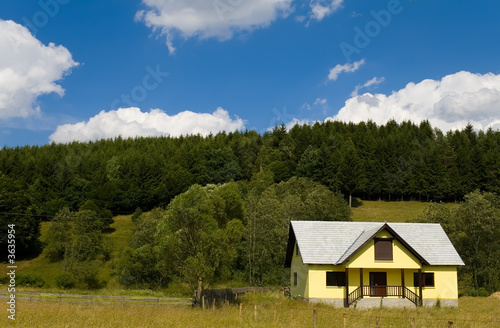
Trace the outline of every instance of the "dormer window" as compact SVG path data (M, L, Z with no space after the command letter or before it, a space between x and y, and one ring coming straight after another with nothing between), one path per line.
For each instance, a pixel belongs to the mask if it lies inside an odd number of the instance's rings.
M385 238L381 239L377 238L374 240L375 246L375 260L390 261L394 260L393 259L393 254L392 239Z

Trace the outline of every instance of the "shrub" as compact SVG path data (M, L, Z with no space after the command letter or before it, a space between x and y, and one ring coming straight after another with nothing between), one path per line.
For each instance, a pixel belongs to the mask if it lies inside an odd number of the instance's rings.
M20 274L16 276L16 283L18 286L37 287L43 287L46 285L44 280L38 275L26 274Z
M135 211L131 218L132 221L135 222L137 221L139 217L143 214L143 211L138 207Z
M75 279L71 273L67 272L63 272L61 273L60 273L55 277L56 285L61 288L67 289L74 288L75 286Z
M76 282L77 287L83 289L98 289L103 286L103 282L99 281L98 277L97 277L100 264L98 261L86 261L84 262L75 262L72 267L71 271Z
M106 229L110 227L110 225L114 223L113 215L111 211L109 209L105 209L98 212L98 217L102 220L104 228L102 229Z
M467 296L475 296L486 297L490 295L490 294L486 288L482 287L481 286L478 290L471 288L465 291L464 295Z

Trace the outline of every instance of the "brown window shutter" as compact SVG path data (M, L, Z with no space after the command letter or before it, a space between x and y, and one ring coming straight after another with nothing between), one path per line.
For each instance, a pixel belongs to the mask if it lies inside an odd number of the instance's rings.
M375 260L393 260L393 253L392 240L390 239L375 239Z

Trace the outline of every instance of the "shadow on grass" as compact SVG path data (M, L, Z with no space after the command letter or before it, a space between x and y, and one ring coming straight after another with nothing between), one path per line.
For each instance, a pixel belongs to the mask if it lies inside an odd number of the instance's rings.
M110 234L116 231L116 229L111 227L107 227L109 228L105 228L102 232L105 234Z

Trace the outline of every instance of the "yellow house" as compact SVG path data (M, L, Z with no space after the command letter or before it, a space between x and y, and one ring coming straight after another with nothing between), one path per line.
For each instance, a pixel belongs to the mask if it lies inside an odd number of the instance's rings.
M434 305L439 300L441 306L458 306L457 266L465 265L440 224L414 223L337 222L313 221L292 221L290 225L285 266L291 267L291 295L314 302L324 302L339 306L373 307L378 306L401 307Z

